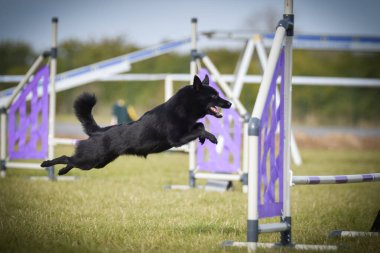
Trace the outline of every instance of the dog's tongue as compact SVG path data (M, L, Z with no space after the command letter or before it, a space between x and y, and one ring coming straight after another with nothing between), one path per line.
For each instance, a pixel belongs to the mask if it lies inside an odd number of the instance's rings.
M216 117L222 117L222 113L215 107L211 107L211 110L215 113Z

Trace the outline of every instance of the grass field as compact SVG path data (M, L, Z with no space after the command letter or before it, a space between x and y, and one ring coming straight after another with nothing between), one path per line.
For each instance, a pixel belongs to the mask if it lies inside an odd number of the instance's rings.
M0 252L246 252L247 249L221 248L220 243L226 240L245 241L246 233L246 195L242 193L240 185L236 184L234 191L224 193L206 192L196 189L188 191L172 191L162 189L165 184L187 184L187 155L182 153L164 153L150 156L146 159L134 157L121 157L104 169L85 172L73 169L69 174L78 176L78 180L67 182L29 181L26 176L39 174L31 171L9 170L6 178L0 180ZM307 186L299 186L292 188L292 198L293 240L298 243L323 244L334 244L342 246L341 252L380 252L380 238L331 239L327 238L328 232L335 229L356 230L368 230L380 206L380 182L365 184ZM294 175L311 175L380 172L380 156L378 151L339 150L335 151L306 149L302 152L304 164L301 168L294 168ZM278 241L278 234L261 236L261 241L268 242ZM71 153L71 148L62 147L57 150L57 155ZM270 250L274 251L289 252L292 250Z

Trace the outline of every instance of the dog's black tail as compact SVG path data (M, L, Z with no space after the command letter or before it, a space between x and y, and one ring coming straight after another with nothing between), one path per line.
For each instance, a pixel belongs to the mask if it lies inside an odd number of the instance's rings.
M83 93L75 100L74 104L74 108L75 114L78 119L81 123L83 127L85 133L89 136L90 136L95 132L96 132L102 129L99 126L95 121L92 115L92 108L95 106L96 102L96 98L94 94L84 93Z

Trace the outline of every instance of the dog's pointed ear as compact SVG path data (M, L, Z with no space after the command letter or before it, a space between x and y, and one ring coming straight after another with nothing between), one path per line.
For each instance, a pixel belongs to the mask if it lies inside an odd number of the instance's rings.
M202 83L198 76L196 74L194 77L193 84L193 88L197 91L199 91L202 87Z
M204 80L202 82L203 85L208 86L209 84L209 78L207 74L206 73Z

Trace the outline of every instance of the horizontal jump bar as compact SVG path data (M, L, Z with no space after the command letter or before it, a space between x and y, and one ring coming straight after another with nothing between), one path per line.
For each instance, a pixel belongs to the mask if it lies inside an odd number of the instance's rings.
M217 180L234 181L240 181L241 179L241 175L235 174L210 173L198 173L200 172L196 173L195 172L194 177L197 179L212 179Z
M335 184L350 183L369 182L376 181L380 181L380 173L370 173L368 174L346 175L342 175L320 176L293 176L292 180L293 184L297 185L318 184Z
M7 168L20 169L31 169L44 170L47 168L42 168L40 165L40 163L36 163L20 162L6 162L6 166Z
M230 246L235 247L246 247L252 250L254 250L257 248L281 248L281 247L299 250L319 250L321 251L334 250L334 251L338 249L338 247L334 245L315 245L297 244L293 244L290 246L284 247L277 243L265 243L245 242L239 242L227 241L222 244L222 246L226 247Z
M355 231L350 231L334 230L336 231L332 231L329 235L329 237L365 237L380 236L380 232L373 232Z
M300 85L323 86L334 86L357 87L380 87L380 79L372 78L356 78L334 77L327 77L305 76L293 76L292 81L292 85ZM161 74L118 74L100 78L99 80L104 81L158 81L165 80L166 77L170 76L173 81L179 81L190 82L192 78L190 74L169 74L163 73ZM23 76L19 75L0 75L0 83L17 82L21 80ZM242 80L248 84L258 84L261 82L262 76L260 75L248 75ZM222 75L223 80L229 82L234 82L235 78L233 75ZM281 80L277 80L278 82Z
M259 233L266 233L281 232L286 231L290 229L290 225L286 223L282 222L280 223L271 223L263 224L259 225Z

